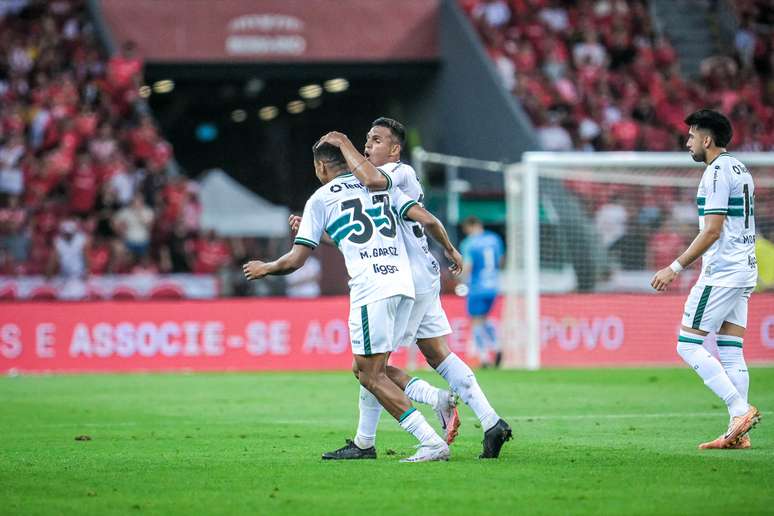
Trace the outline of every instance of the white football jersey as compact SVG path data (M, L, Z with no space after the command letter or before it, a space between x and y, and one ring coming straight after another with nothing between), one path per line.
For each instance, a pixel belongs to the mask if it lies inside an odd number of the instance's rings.
M415 288L417 295L436 290L440 287L440 266L430 251L426 236L422 225L404 218L401 211L400 222L401 226L405 233L405 240L411 265ZM379 168L386 176L390 182L388 186L399 190L421 205L424 200L423 190L414 169L409 165L399 162L385 164Z
M700 230L704 228L704 215L723 214L725 218L720 238L702 256L702 272L696 284L729 287L746 287L755 286L757 281L757 266L755 252L754 187L752 176L743 164L728 153L722 153L705 168L698 190L697 199Z
M395 196L397 210L407 204L413 204L412 200L398 191L368 192L351 173L344 173L319 188L306 203L297 235L293 243L314 248L318 245L323 232L327 232L344 256L349 277L350 301L352 307L359 307L375 301L397 295L414 298L413 280L404 240L395 215L391 193Z

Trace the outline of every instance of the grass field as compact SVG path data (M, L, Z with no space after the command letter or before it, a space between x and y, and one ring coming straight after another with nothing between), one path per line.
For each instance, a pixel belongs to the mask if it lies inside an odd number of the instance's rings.
M479 461L481 430L467 406L461 409L463 425L449 463L403 464L397 460L412 453L414 442L387 414L382 419L377 445L378 461L321 462L320 453L340 446L355 431L357 389L353 378L346 373L32 376L0 379L0 514L367 514L698 514L774 514L774 384L774 368L752 368L752 399L764 411L764 421L752 434L753 450L701 452L695 448L700 441L716 437L727 425L726 411L689 369L554 370L535 372L479 371L480 382L498 412L510 421L515 436L497 461ZM431 373L420 374L440 387L443 379ZM85 434L92 440L75 440Z

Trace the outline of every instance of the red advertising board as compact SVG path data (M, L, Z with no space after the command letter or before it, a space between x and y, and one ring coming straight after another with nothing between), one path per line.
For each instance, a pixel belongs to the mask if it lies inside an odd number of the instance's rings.
M225 0L101 0L99 4L102 16L117 44L130 40L135 42L141 55L147 60L159 62L220 62L225 61L316 62L374 62L436 59L438 55L438 14L439 0L391 0L387 2L372 2L361 0Z
M202 301L0 303L0 372L168 371L184 370L347 370L351 363L347 322L348 300L345 296L310 300L268 299ZM683 296L625 295L588 295L544 296L541 301L543 350L541 354L542 366L566 366L671 364L680 362L674 350ZM747 360L774 362L774 294L753 296L744 348ZM454 333L448 340L453 350L464 357L470 337L470 327L464 311L464 299L451 296L443 299ZM393 356L393 364L406 364L405 349ZM501 302L496 308L494 317L499 315Z

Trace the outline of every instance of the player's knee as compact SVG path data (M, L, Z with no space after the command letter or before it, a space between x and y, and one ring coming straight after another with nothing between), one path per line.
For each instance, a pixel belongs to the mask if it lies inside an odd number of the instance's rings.
M447 358L450 353L448 349L444 352L440 352L436 353L430 356L426 356L426 359L429 365L434 369L435 369Z
M418 346L430 366L435 369L447 358L450 353L450 351L444 340L439 338L435 338L422 342L418 342Z
M359 371L356 375L360 384L364 387L370 391L373 386L374 382L372 375L367 373L363 371Z
M384 372L372 372L360 371L358 378L360 384L368 390L373 393L376 387L382 382L388 382L390 381L387 376Z
M690 363L690 358L695 352L701 348L701 345L692 343L678 342L676 349L678 354L685 362Z
M386 373L388 378L394 383L400 385L401 376L403 374L401 370L389 365L386 368Z
M353 360L352 365L352 372L356 379L359 379L359 373L360 373L359 369L357 365L357 362Z

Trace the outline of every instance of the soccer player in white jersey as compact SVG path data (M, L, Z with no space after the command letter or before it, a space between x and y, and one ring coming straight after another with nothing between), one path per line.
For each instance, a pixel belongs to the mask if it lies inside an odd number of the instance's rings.
M428 424L422 414L414 409L405 394L387 375L386 369L388 358L406 327L413 303L414 287L404 241L393 212L393 201L400 214L425 210L399 191L369 191L350 173L340 150L332 145L318 141L313 148L315 174L323 185L307 200L299 229L292 250L273 262L251 261L242 266L247 280L259 279L267 275L284 275L300 268L318 245L324 231L334 240L344 256L349 277L350 297L349 329L352 350L359 372L359 381L399 423L406 430L419 440L418 452L402 461L413 462L449 460L448 444Z
M452 332L440 300L440 268L431 253L421 224L409 224L406 239L415 285L416 299L402 345L410 345L415 341L431 367L437 371L472 409L480 421L484 436L481 458L497 458L504 443L512 437L511 428L495 411L481 389L472 370L447 346L445 336ZM367 163L347 137L339 133L330 133L328 140L338 146L358 179L371 190L396 188L421 204L424 197L422 188L412 167L400 161L401 152L405 144L405 130L399 122L389 118L381 117L374 121L367 137L365 148ZM408 397L414 401L435 404L440 391L423 380L411 377L399 368L388 366L388 374L393 381L405 390ZM375 399L360 398L360 429L374 437L381 409ZM456 431L456 422L450 421L451 429Z
M749 298L756 284L757 270L755 253L754 190L753 178L745 166L725 150L732 137L731 124L725 116L715 111L703 109L690 114L684 121L689 127L687 145L693 160L707 164L698 187L697 201L700 232L688 248L669 266L657 272L650 283L658 291L663 291L685 267L702 257L701 273L686 302L676 351L702 378L706 386L727 404L730 420L727 430L717 438L699 445L700 449L729 448L750 448L748 432L760 419L759 410L748 403L749 377L743 354L743 340L747 319ZM720 362L702 346L709 332L716 332Z

